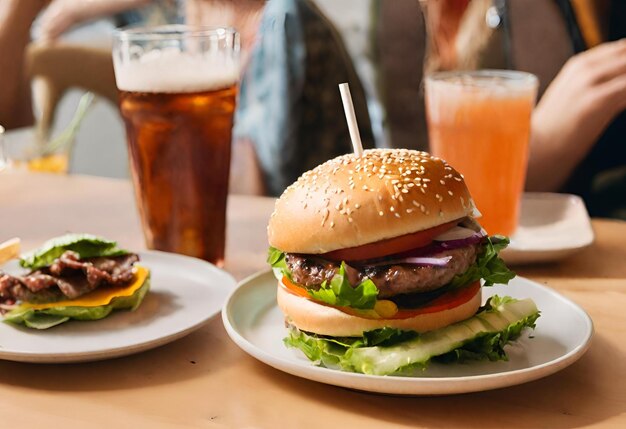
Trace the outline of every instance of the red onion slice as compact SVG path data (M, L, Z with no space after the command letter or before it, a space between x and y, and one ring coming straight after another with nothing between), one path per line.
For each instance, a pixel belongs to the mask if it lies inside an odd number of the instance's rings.
M439 242L455 240L465 239L470 237L477 233L473 230L462 226L456 226L435 237L433 240Z
M370 266L390 265L403 264L407 264L426 267L430 266L441 267L445 267L452 258L450 255L445 257L409 257L397 259L382 261L367 265Z
M449 250L467 246L479 243L483 240L486 235L483 231L479 232L475 232L470 236L466 238L453 240L443 241L437 243L442 249Z

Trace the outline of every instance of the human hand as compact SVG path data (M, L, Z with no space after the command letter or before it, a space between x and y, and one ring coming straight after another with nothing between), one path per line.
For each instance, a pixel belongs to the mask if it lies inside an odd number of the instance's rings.
M626 38L618 41L605 43L571 58L549 86L533 113L531 132L531 144L527 185L528 190L556 191L563 185L572 172L588 153L602 133L616 116L626 108Z
M42 41L50 41L56 39L73 26L86 21L113 14L123 11L139 7L151 1L152 0L53 0L42 15L40 20Z

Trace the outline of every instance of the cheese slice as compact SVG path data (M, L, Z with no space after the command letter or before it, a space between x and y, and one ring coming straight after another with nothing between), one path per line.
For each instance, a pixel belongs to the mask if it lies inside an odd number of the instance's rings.
M129 285L118 287L103 287L99 288L94 291L73 300L66 300L47 303L36 304L32 303L22 303L19 308L28 308L36 310L41 310L56 307L94 307L108 305L114 298L132 296L144 283L149 274L149 270L142 266L134 265L135 277L134 281Z

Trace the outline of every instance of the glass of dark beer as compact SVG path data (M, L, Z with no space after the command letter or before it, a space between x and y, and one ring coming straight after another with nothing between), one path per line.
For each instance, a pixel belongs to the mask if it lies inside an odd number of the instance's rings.
M239 72L239 35L231 28L196 28L184 26L163 26L120 30L114 37L113 57L116 81L120 94L120 110L125 123L136 198L148 247L198 257L222 267L224 259L226 214L232 130Z

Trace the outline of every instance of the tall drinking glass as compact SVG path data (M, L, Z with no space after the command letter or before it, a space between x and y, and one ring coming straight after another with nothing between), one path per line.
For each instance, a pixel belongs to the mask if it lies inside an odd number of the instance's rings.
M122 30L115 34L113 54L116 81L120 95L120 108L125 124L136 198L148 247L198 257L222 266L224 257L226 216L232 128L239 72L239 36L234 30L227 28L192 28L184 26L164 26Z
M445 72L433 74L426 78L426 104L430 149L433 154L446 160L463 175L476 204L482 214L481 223L489 233L511 235L517 227L522 193L526 175L531 114L536 97L538 82L535 76L529 73L510 71L484 70L472 72Z

